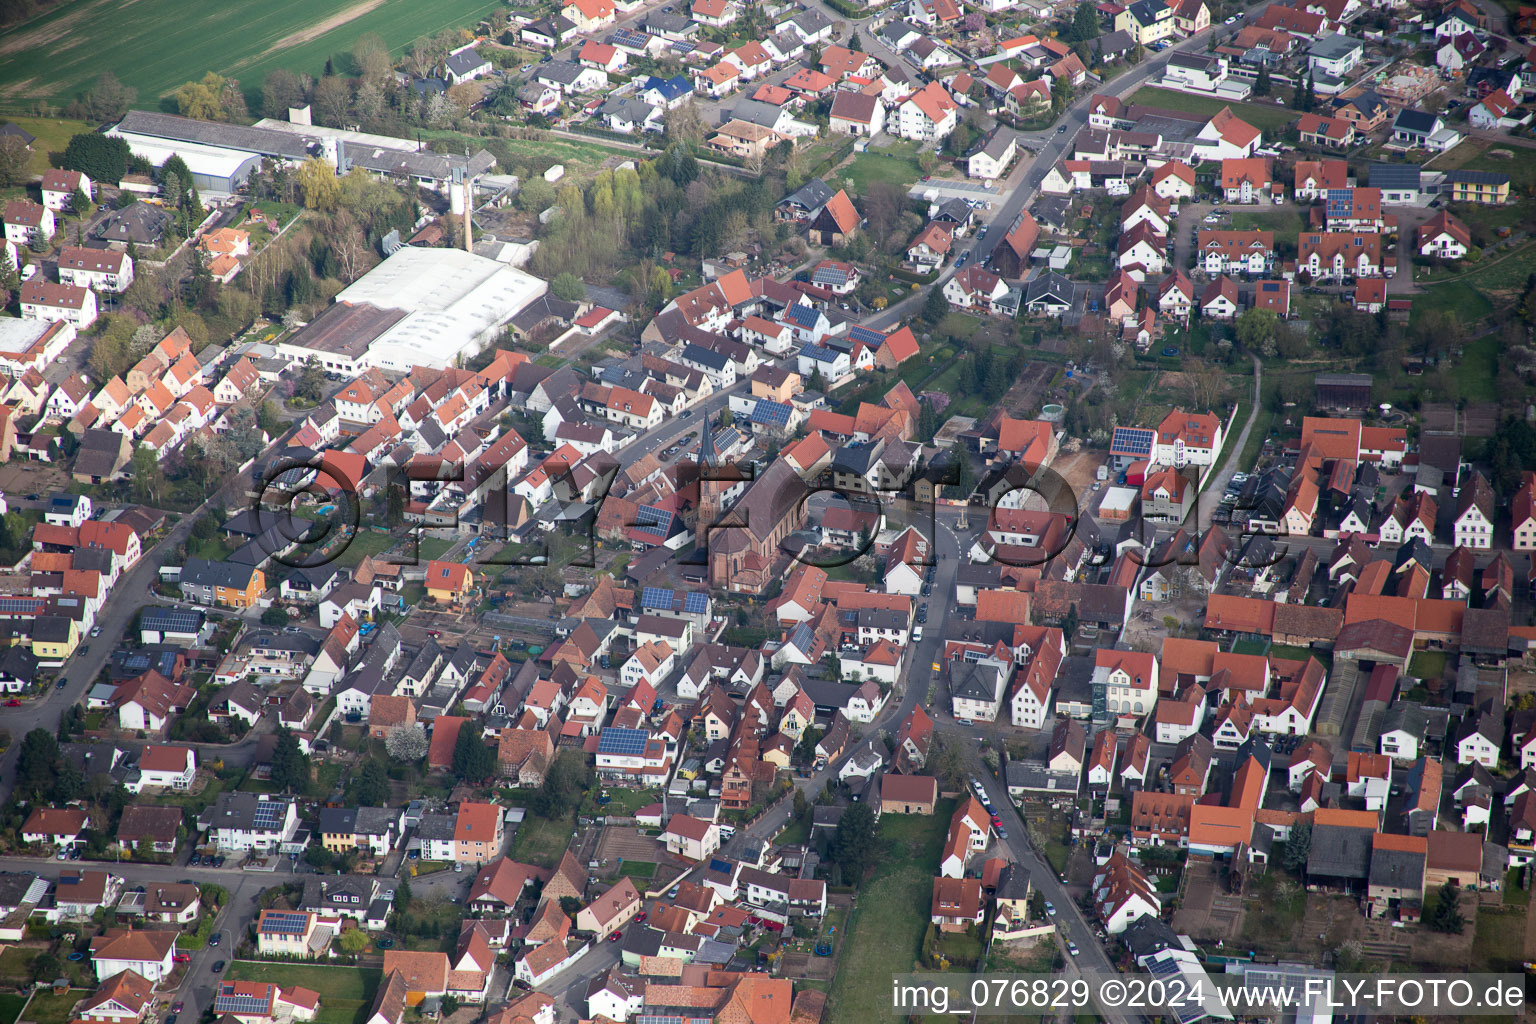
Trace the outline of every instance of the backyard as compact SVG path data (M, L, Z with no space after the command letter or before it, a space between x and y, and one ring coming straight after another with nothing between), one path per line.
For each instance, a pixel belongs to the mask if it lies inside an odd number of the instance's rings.
M1229 107L1242 119L1267 134L1277 133L1299 117L1299 113L1287 107L1269 104L1231 103L1218 99L1153 87L1143 87L1130 97L1129 102L1175 111L1213 117L1224 107Z
M511 845L510 856L515 860L541 867L554 867L571 843L572 820L568 817L554 820L542 818L530 814L518 826Z
M878 1007L888 1005L890 977L913 970L927 925L933 878L938 868L938 855L955 802L942 800L932 816L887 815L880 821L880 838L884 856L873 877L860 892L849 925L850 933L841 955L825 1016L829 1024L848 1024L871 1017Z
M35 994L25 1010L27 1020L36 1024L67 1024L72 1018L72 1010L79 1001L90 995L90 990L81 988L71 988L59 995L51 991L41 991Z
M381 979L381 970L373 968L338 967L245 961L236 961L230 966L228 977L232 980L245 980L304 986L321 994L321 1005L315 1019L318 1024L363 1024Z
M882 147L872 147L863 153L855 155L851 162L833 172L833 186L850 184L853 194L861 196L868 195L871 187L877 181L888 182L905 187L915 182L923 174L917 161L917 147L914 143L898 142Z

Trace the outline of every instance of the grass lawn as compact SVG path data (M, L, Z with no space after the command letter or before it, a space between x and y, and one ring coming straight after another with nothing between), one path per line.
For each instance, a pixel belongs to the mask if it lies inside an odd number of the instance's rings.
M70 138L76 134L93 131L94 126L81 121L47 118L25 117L6 118L35 136L28 170L34 175L41 175L50 168L49 152L63 152ZM5 72L0 72L2 78Z
M636 861L623 861L622 870L617 873L621 876L627 876L639 880L647 880L652 878L655 874L657 866L654 862Z
M916 159L917 147L910 143L898 143L888 146L869 149L863 153L857 154L847 166L834 172L835 180L830 182L834 188L845 184L845 179L851 182L851 190L855 196L865 196L875 181L888 181L906 187L918 180L922 173Z
M510 856L515 860L541 867L554 867L570 844L573 821L569 818L550 820L529 815L518 827L512 842Z
M345 567L356 567L365 556L381 554L395 546L397 539L392 534L376 532L370 528L360 527L346 547L334 560L338 564Z
M1477 910L1470 968L1475 971L1517 971L1521 969L1525 927L1525 909L1516 908L1493 911L1479 906Z
M1502 891L1504 905L1528 906L1530 899L1530 891L1521 887L1520 883L1524 872L1522 868L1512 868L1507 871Z
M0 1024L13 1024L18 1019L26 1000L25 996L13 994L0 995Z
M15 946L11 946L0 952L0 982L19 985L29 980L31 963L38 950Z
M878 1007L889 1006L890 977L913 970L929 920L928 909L941 846L954 801L941 801L932 816L889 815L879 823L883 859L874 876L861 890L832 987L825 1018L829 1024L846 1024L867 1019Z
M422 562L441 558L453 545L454 541L430 537L422 537L417 548L417 558ZM409 552L408 545L405 551Z
M652 788L638 789L615 787L602 790L602 796L608 797L606 803L598 803L599 794L597 789L589 790L578 810L579 815L604 815L624 817L632 817L637 810L652 803L659 803L661 798L661 790Z
M321 1005L316 1017L317 1024L363 1024L381 979L382 970L372 968L324 966L244 961L236 961L231 964L227 977L231 980L249 980L302 986L321 993Z
M1271 205L1231 207L1230 230L1270 230L1275 232L1277 246L1284 238L1294 243L1296 234L1306 230L1308 223L1305 208L1291 203L1280 206Z
M41 992L33 996L25 1011L27 1020L39 1024L64 1024L71 1019L71 1011L76 1004L90 994L90 990L71 988L57 995L50 991Z
M1244 939L1250 943L1278 950L1290 949L1293 937L1301 925L1306 909L1306 892L1292 880L1276 873L1269 873L1260 882L1257 900L1250 901L1244 920Z
M1442 678L1447 662L1447 656L1445 652L1432 651L1420 651L1413 654L1409 666L1409 674L1419 679L1430 680Z
M1458 397L1470 402L1494 402L1497 397L1495 386L1498 370L1499 343L1496 336L1490 334L1470 342L1465 348L1452 373L1457 383Z
M1476 288L1462 280L1456 280L1426 287L1421 294L1414 296L1411 316L1415 321L1430 310L1454 313L1461 324L1467 325L1479 320L1493 311L1492 303Z
M557 163L564 165L568 174L595 173L601 164L610 157L618 155L628 158L645 156L628 148L606 145L601 140L579 141L562 137L549 137L536 140L520 139L480 139L449 134L444 137L462 140L476 148L484 147L495 155L503 167L510 168L526 165L532 173L540 173Z
M1230 106L1239 117L1267 134L1275 133L1300 117L1299 113L1286 107L1269 104L1236 103L1153 87L1144 87L1130 97L1129 102L1175 111L1214 117L1224 106Z
M131 5L68 0L48 7L43 14L8 30L7 57L0 71L0 101L15 105L31 99L66 100L89 88L99 74L108 70L139 92L137 106L152 110L181 84L213 71L239 80L249 99L257 99L264 76L278 67L319 76L327 59L335 57L338 73L351 73L350 47L364 33L377 33L397 55L413 40L473 23L501 6L497 0L443 0L426 6L407 0L263 0L239 5L188 5L180 0L139 0Z

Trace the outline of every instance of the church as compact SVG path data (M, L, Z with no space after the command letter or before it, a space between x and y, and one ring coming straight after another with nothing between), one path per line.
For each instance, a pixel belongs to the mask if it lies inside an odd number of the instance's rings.
M775 577L774 566L780 557L779 544L805 523L809 488L794 469L783 459L777 459L759 476L748 484L740 499L727 510L723 507L726 494L739 483L727 465L710 475L726 479L700 479L696 533L699 545L707 550L710 585L736 593L760 595Z

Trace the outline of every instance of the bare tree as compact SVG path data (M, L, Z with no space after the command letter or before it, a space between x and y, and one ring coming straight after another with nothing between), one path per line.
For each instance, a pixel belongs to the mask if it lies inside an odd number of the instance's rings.
M368 268L367 264L371 252L364 234L354 217L342 211L333 220L330 243L338 262L343 280L348 283L355 281Z

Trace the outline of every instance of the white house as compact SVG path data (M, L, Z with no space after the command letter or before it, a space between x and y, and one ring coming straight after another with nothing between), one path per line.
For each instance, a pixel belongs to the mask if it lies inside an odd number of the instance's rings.
M937 82L930 82L921 89L913 93L898 106L897 134L902 138L922 142L934 142L944 139L951 133L958 122L958 108L950 94Z
M177 937L180 933L178 929L157 930L113 928L91 940L91 960L98 982L105 981L125 971L132 970L156 985L171 976Z

